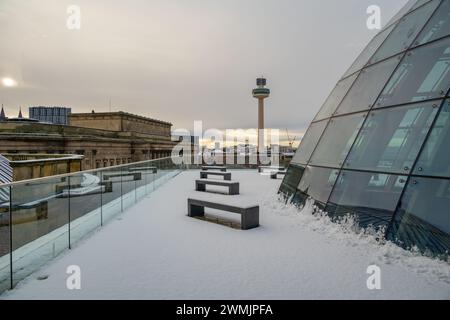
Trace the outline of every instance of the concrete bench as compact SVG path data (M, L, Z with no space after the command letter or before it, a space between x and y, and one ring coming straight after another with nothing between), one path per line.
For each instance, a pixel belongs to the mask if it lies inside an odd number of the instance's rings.
M154 174L156 174L158 170L158 168L156 167L136 167L132 168L129 168L128 171L133 172L150 171Z
M133 173L126 173L120 174L122 173L114 174L104 174L103 177L104 181L107 181L112 178L127 177L131 176L133 177L133 181L142 180L142 176L141 172L135 172Z
M223 166L203 166L201 167L203 171L214 170L220 170L222 172L226 172L227 170L227 168Z
M286 172L284 169L283 171L279 170L281 171L272 172L270 173L271 179L278 179L278 175L285 175L286 173Z
M285 170L285 167L279 166L259 166L258 168L258 172L261 173L265 171L265 170L270 171L281 171Z
M211 185L228 187L228 191L229 195L238 195L239 193L239 182L225 181L216 180L200 179L201 180L196 180L195 185L196 183L196 191L206 192L206 185Z
M200 178L203 179L207 179L209 175L217 176L221 176L227 181L231 181L231 173L223 172L215 172L201 171L200 174Z
M259 206L241 207L233 206L225 204L217 203L201 200L189 198L188 201L188 217L204 217L205 213L205 208L209 208L214 209L240 214L241 216L241 230L247 230L259 227Z

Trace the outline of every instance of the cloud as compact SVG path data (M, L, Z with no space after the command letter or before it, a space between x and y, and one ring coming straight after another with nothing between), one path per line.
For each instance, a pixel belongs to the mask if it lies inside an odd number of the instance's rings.
M372 1L360 0L335 1L331 0L188 0L133 0L129 1L107 0L78 0L82 20L81 31L71 31L66 28L66 8L74 1L62 0L3 0L0 5L0 78L8 74L21 84L15 91L0 89L0 95L11 114L20 107L35 105L63 105L72 107L75 112L107 111L110 98L114 109L171 121L177 127L192 128L194 120L203 120L208 127L227 128L247 128L256 126L256 102L251 96L255 78L264 74L273 93L266 103L266 126L304 131L336 82L358 54L358 43L367 43L373 33L365 28L365 9ZM387 0L379 1L386 15L392 15L399 5Z

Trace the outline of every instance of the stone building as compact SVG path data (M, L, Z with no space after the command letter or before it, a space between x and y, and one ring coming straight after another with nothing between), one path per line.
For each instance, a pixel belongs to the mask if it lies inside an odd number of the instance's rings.
M69 126L20 121L0 121L0 153L13 154L75 154L84 156L80 169L85 170L123 164L152 159L167 157L171 155L171 150L178 142L171 140L171 123L152 119L123 112L96 113L71 114L69 118Z
M13 172L12 180L17 181L34 179L49 176L65 174L80 171L84 156L78 155L71 155L67 154L63 155L45 154L8 154L4 153L3 156L9 160L9 164L12 168Z

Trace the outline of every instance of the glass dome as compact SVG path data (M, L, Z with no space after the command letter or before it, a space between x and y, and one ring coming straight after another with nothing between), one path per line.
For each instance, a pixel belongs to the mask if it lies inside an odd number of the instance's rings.
M337 84L310 125L289 167L280 189L292 202L302 205L308 197L315 199L317 205L328 212L331 217L338 218L349 213L356 215L361 226L385 227L386 237L408 248L413 247L439 254L450 253L450 14L450 0L411 1L374 37Z

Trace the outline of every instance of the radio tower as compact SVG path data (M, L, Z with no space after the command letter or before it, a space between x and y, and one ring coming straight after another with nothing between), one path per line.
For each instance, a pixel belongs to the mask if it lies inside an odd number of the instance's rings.
M267 80L262 77L257 79L257 88L253 90L253 97L258 99L258 153L264 149L264 128L265 130L264 121L264 100L270 96L270 89L265 88Z

